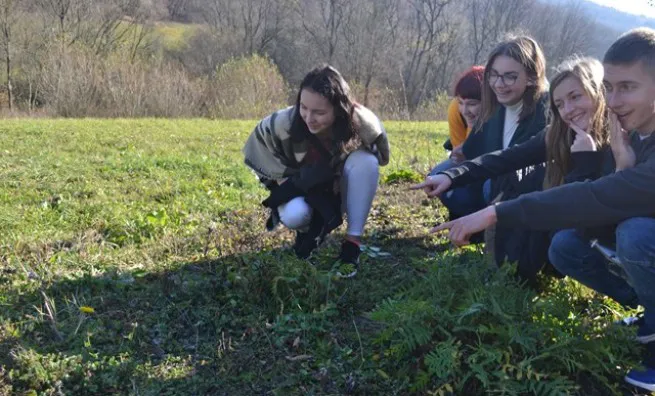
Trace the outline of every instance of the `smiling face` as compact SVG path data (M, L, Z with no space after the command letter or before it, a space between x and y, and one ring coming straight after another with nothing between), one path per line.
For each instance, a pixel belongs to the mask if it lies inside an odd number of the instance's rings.
M630 131L636 131L641 134L648 134L655 131L655 79L640 60L630 65L604 63L604 83L606 90L608 107L617 115L623 129Z
M330 129L335 120L335 115L334 106L323 96L310 89L302 89L300 97L300 115L303 120L312 134L319 134Z
M460 113L464 118L469 128L473 126L476 122L480 115L481 111L481 101L477 99L465 99L457 96L458 108Z
M494 59L487 77L490 86L496 96L498 102L504 105L513 105L521 101L528 85L528 77L525 68L518 62L512 58L504 55L499 55Z
M575 76L570 76L563 79L553 90L553 102L556 108L557 113L567 125L573 124L582 129L588 132L591 121L596 109L594 101L584 89L580 81Z

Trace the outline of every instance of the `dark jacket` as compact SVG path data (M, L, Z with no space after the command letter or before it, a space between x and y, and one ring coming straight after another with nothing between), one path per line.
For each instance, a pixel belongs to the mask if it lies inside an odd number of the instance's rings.
M487 121L483 124L480 130L475 130L470 133L463 145L463 153L467 159L473 159L490 152L503 149L503 135L506 110L504 106L499 106L494 115ZM509 147L526 141L545 128L547 120L548 98L548 94L544 93L538 101L534 112L519 122L516 130L510 142Z
M521 169L533 169L529 172L524 172L524 177L515 189L506 188L503 194L502 200L514 199L525 193L542 189L545 171L546 152L545 129L524 143L487 154L444 172L452 181L452 188L498 176ZM495 261L500 264L506 261L517 262L519 276L530 283L534 284L538 273L548 261L547 253L550 242L550 231L531 231L525 227L505 227L500 225L495 228L493 241L487 241L494 245L487 247L493 252ZM571 153L571 168L564 178L565 183L596 179L606 172L614 170L614 163L609 146L594 152L581 152Z
M464 162L458 166L442 172L452 180L451 188L457 188L474 182L481 181L499 176L516 170L525 169L545 163L546 159L546 149L545 134L545 129L525 142L505 149L491 152L469 161ZM576 152L571 155L571 169L565 176L564 180L565 184L577 181L593 180L605 174L611 173L615 169L610 147L605 147L595 152Z
M479 130L470 133L462 147L463 153L467 159L473 159L488 153L503 149L503 137L506 108L500 105L493 117L483 124ZM538 101L534 112L520 121L508 147L525 142L545 128L547 120L548 93L544 93ZM523 191L533 191L528 184L520 185L523 175L519 173L506 173L491 180L491 193L492 199L505 190L519 188ZM474 195L482 196L481 190L482 182L466 187L472 190Z
M586 228L600 226L614 225L633 217L655 217L655 134L643 140L634 131L631 136L631 143L636 155L636 165L631 168L604 176L593 181L571 183L541 192L530 193L511 201L501 203L496 206L498 225L505 227L523 227L535 230L551 230L571 228Z

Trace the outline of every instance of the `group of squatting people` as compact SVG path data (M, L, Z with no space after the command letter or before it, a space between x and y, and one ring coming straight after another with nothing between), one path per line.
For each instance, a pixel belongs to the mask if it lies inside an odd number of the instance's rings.
M450 156L431 170L424 181L411 187L439 200L449 209L450 220L433 228L430 232L447 232L452 243L458 246L483 241L497 263L517 262L518 276L531 285L540 271L572 278L627 307L643 307L643 316L633 323L637 328L637 341L644 344L643 364L627 373L626 382L646 390L655 391L655 134L655 29L641 28L626 32L611 45L601 61L585 57L572 57L557 67L550 83L546 78L546 61L538 42L523 35L503 41L492 50L485 65L471 67L456 81L453 100L448 110ZM379 167L390 163L390 145L380 118L353 98L347 83L335 68L323 64L309 72L302 81L294 105L271 114L259 122L244 146L245 161L270 193L263 203L270 213L266 226L270 230L281 224L297 232L293 248L297 256L306 259L331 231L342 225L344 213L347 225L338 260L351 265L340 276L351 277L357 274L362 234L378 187ZM591 244L593 240L616 251L616 260L610 260ZM613 269L619 264L621 273Z

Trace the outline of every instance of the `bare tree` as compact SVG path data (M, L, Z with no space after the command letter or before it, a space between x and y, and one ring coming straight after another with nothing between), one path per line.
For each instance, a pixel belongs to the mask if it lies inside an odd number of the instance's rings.
M87 28L85 34L81 38L87 46L93 49L99 55L105 55L115 50L117 46L125 44L129 46L130 59L134 60L139 49L146 45L145 38L152 31L151 26L147 23L145 10L141 9L139 0L106 0L102 3L96 3L91 11L92 19L92 25Z
M298 3L297 12L303 28L308 35L316 50L320 51L324 60L328 63L332 63L340 42L342 28L349 23L348 19L350 15L349 8L350 4L349 0L305 0Z
M195 6L198 13L200 12L204 21L216 36L234 36L237 44L241 51L249 54L266 52L277 39L285 27L285 20L290 11L289 2L285 0L196 0Z
M80 42L94 51L99 55L107 54L119 45L129 41L131 52L135 57L137 50L145 45L145 37L150 30L146 22L147 10L141 7L140 0L105 0L101 2L97 2L86 0L34 0L40 10L44 20L44 26L50 27L53 21L57 28L55 38L64 47Z
M187 13L191 0L166 0L166 8L171 19L177 21L185 21L187 18Z
M0 39L4 55L6 78L6 85L8 106L10 110L13 108L13 99L12 72L13 38L13 29L18 19L17 17L18 10L17 8L17 0L0 0Z
M54 19L56 27L56 38L60 41L62 45L75 43L83 34L83 26L84 22L90 19L90 10L91 2L87 0L34 0L44 14L46 20L46 24L50 24L49 19Z
M448 20L447 9L453 0L410 0L411 16L409 22L410 54L403 71L403 84L406 94L406 102L410 113L414 111L418 105L429 93L429 83L434 77L434 73L444 69L449 60L443 57L455 30L452 22ZM437 67L439 62L442 67Z
M496 26L492 22L493 17L492 8L492 0L469 0L468 11L469 19L471 24L470 28L471 30L468 36L468 40L470 44L470 49L472 53L472 62L474 65L479 64L484 53L488 46L490 41L494 40Z
M347 56L342 59L351 78L362 84L364 89L363 104L368 105L370 88L376 76L384 72L390 73L395 69L392 65L395 54L400 20L399 13L400 0L381 0L373 2L365 0L359 0L352 3L350 23L344 26L343 31Z
M539 4L535 6L535 14L539 16L530 20L531 32L543 47L546 57L551 65L556 65L571 54L590 54L590 50L594 49L597 38L595 31L595 22L586 14L579 1L571 1L563 5Z
M40 76L48 71L55 82L58 72L66 67L57 63L66 53L94 60L94 65L101 69L109 63L101 61L110 54L118 54L138 65L139 54L148 53L149 45L158 41L148 39L155 21L175 20L195 23L191 37L185 37L184 44L176 48L164 47L154 59L154 68L177 62L190 79L202 79L213 75L219 66L232 57L259 53L270 57L288 82L294 86L315 62L328 62L339 68L358 90L358 99L371 106L379 105L397 115L399 107L403 115L429 114L429 103L451 84L453 76L474 63L483 63L490 49L509 32L524 32L538 39L551 65L574 52L598 55L607 47L607 37L615 35L594 22L577 0L554 3L541 0L102 0L0 0L0 53L6 67L8 100L17 107L23 97L29 97L29 104L38 103L38 89L45 93ZM28 16L15 23L15 4L20 4L19 14ZM20 75L11 70L21 69Z
M468 35L468 42L470 46L471 58L472 64L478 64L484 61L487 52L494 45L501 40L503 35L520 28L528 15L534 15L534 8L535 2L532 0L468 0L465 6L467 18L470 23Z

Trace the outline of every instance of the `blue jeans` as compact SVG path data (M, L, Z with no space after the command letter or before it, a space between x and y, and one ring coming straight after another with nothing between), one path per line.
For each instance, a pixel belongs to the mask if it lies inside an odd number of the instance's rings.
M449 158L447 158L447 159L436 165L428 174L429 176L436 175L436 174L447 170L457 166L453 160Z
M451 214L451 218L461 217L475 212L484 208L491 202L491 180L486 180L483 184L475 183L465 186L453 189L442 194L440 199L444 205L448 209Z
M483 184L481 189L479 183L475 183L467 186L453 189L443 194L440 199L444 205L448 209L451 214L451 218L461 217L475 212L487 206L491 201L491 180L486 180ZM432 176L457 166L452 159L448 158L435 166L428 175Z
M605 258L574 230L565 230L557 232L553 238L549 250L549 260L560 272L573 278L596 291L607 295L623 305L634 306L638 303L645 308L644 317L646 324L650 329L655 330L655 218L638 217L626 220L619 224L616 230L616 249L625 278L618 275L610 270L610 264Z

